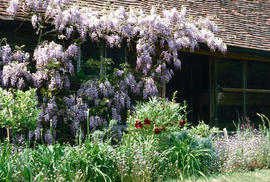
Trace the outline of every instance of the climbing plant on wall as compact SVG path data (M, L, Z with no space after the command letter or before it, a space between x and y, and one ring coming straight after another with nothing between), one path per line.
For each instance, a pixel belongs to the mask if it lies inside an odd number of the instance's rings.
M73 3L68 0L11 0L7 11L11 16L16 17L18 10L22 10L39 36L38 44L33 53L27 53L21 49L14 50L2 40L0 51L0 58L2 65L2 87L9 88L26 89L30 87L37 88L41 111L37 130L44 129L45 135L49 135L48 123L52 120L54 131L54 136L60 136L62 131L69 131L75 135L78 130L82 131L82 136L86 126L87 116L89 116L90 125L92 129L106 125L112 119L123 122L125 118L121 117L124 110L131 108L135 98L145 99L158 94L158 82L169 82L173 74L173 69L181 69L181 62L178 57L179 50L184 49L194 50L201 43L205 43L213 51L217 49L222 52L226 52L226 46L221 39L214 35L218 30L216 25L207 18L193 18L187 17L185 7L179 11L175 8L169 10L165 9L160 13L153 7L149 13L133 8L126 9L122 7L115 9L97 11L85 6L81 2ZM130 49L135 48L136 56L136 66L133 70L127 62L108 74L101 73L100 77L92 80L80 80L80 88L73 86L70 80L78 77L74 73L74 64L81 52L80 45L87 41L99 43L104 42L107 47L118 48L125 44ZM54 41L46 40L49 34L54 36ZM51 137L46 137L48 143L52 142Z

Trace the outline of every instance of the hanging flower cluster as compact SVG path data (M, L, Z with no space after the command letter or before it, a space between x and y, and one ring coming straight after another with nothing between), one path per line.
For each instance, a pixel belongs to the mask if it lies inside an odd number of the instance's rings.
M89 8L80 8L77 6L73 6L73 7L60 12L56 16L53 23L58 31L63 34L68 38L70 37L71 33L77 30L79 32L81 39L85 39L88 34L93 41L105 39L108 46L113 47L120 47L123 40L127 40L127 44L131 41L136 41L137 61L137 71L141 71L146 76L155 76L155 74L168 83L173 74L172 70L167 68L166 64L174 63L175 68L181 68L181 63L178 57L178 50L189 48L193 50L197 47L199 42L207 44L211 50L219 49L220 51L225 52L226 50L226 46L221 39L214 36L214 33L217 32L217 26L208 19L201 18L197 20L192 21L186 17L186 10L184 7L180 12L175 9L169 10L163 10L163 16L161 16L157 13L155 8L152 9L150 14L146 14L142 11L135 11L131 8L128 12L122 7L114 11L104 12L95 11Z
M7 88L11 87L21 89L25 88L28 84L32 82L32 76L30 72L28 70L27 66L29 63L30 56L27 52L20 50L16 50L12 52L11 47L7 44L5 45L0 47L0 64L3 65L3 71L1 71L1 81L3 86Z
M7 87L11 87L15 88L22 89L27 86L26 81L29 83L31 83L32 79L32 75L31 74L27 69L27 63L21 63L15 62L13 63L9 63L5 65L4 64L2 75L2 82L3 86Z
M73 6L68 6L68 0L55 0L39 1L27 0L22 5L36 12L39 8L45 11L45 15L53 19L52 23L58 31L69 39L72 33L77 31L80 35L80 38L84 40L88 34L91 40L96 41L105 39L108 46L113 47L120 47L123 40L132 41L136 41L137 61L137 70L142 71L146 75L156 72L158 75L162 73L161 78L165 81L169 81L172 75L172 70L168 69L166 64L174 63L175 68L181 68L181 63L178 57L178 50L189 48L193 50L197 47L199 42L207 44L211 50L219 49L222 53L226 51L226 46L220 38L215 37L214 33L218 31L217 26L207 18L201 18L193 20L187 18L185 7L180 12L175 8L168 10L164 10L160 16L154 7L148 15L142 11L136 11L130 8L128 12L125 8L121 7L116 10L108 11L96 11L88 7L80 7L79 4L73 4ZM35 28L38 19L35 13L32 18L32 22ZM17 10L18 8L12 8L19 1L11 1L9 9ZM154 74L149 75L154 76Z
M45 42L36 48L34 52L33 59L36 63L37 71L33 75L34 84L36 88L40 88L41 86L45 87L47 84L49 92L50 91L65 89L69 89L70 85L70 81L66 74L74 74L74 67L70 58L75 58L78 54L78 47L74 44L70 45L66 51L64 51L63 47L59 44L52 42Z
M131 95L139 95L143 89L143 85L148 83L145 83L141 80L136 80L134 76L131 72L120 70L116 70L113 74L113 79L110 80L100 81L89 80L89 81L81 85L80 89L77 92L78 97L82 98L84 103L88 103L87 104L89 108L94 107L98 107L102 105L106 108L106 112L109 112L110 118L119 122L120 124L122 119L120 114L122 110L129 109L131 108ZM157 92L151 92L148 96L153 96L157 94ZM153 88L156 88L156 85L153 85ZM101 114L103 113L98 113Z

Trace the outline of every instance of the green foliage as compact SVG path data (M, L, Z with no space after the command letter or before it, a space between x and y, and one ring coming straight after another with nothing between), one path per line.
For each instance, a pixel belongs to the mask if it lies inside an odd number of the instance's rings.
M213 165L216 160L216 151L213 145L211 137L203 137L196 135L192 135L184 126L177 122L185 120L187 112L185 103L182 104L176 103L173 98L171 102L161 98L155 97L144 103L139 103L135 106L135 110L133 114L129 116L129 122L128 133L122 138L122 142L118 149L117 155L116 157L121 167L121 176L124 176L124 181L155 181L173 178L185 179L192 176L204 176L208 173L214 171ZM155 135L155 128L160 128L161 134L159 135Z
M171 102L163 98L157 97L150 98L148 102L138 102L134 109L134 113L131 114L128 119L129 126L128 131L141 131L147 134L156 133L157 129L161 132L166 131L166 132L179 131L180 128L183 128L186 122L187 106L186 102L182 103L176 103L174 97ZM145 121L146 119L150 121L150 124L147 124ZM138 127L137 124L142 124L142 125Z
M189 178L192 176L205 176L205 174L209 173L214 171L214 164L216 160L216 151L213 145L211 138L204 138L192 135L187 130L183 130L179 132L174 132L164 137L162 141L162 146L166 149L170 148L171 150L168 156L168 162L171 164L169 172L170 173L169 177L179 178L182 179Z
M1 104L0 113L0 123L1 127L11 128L13 132L25 131L30 130L34 130L36 127L37 118L39 110L37 108L38 101L36 99L35 93L36 89L31 89L27 91L16 90L13 95L11 91L7 91L0 88L0 106Z
M121 145L117 149L116 147L115 158L120 169L121 181L133 181L137 182L144 181L159 181L163 180L166 175L168 166L168 162L167 158L170 150L160 150L160 144L158 139L152 135L143 136L139 135L134 135L134 133L130 133L123 136Z
M1 142L0 151L0 181L5 181L10 182L12 181L12 177L13 171L11 165L12 165L11 156L11 146L7 143L2 144Z
M212 127L212 128L208 125L203 122L205 121L200 121L198 125L194 127L194 126L191 127L190 132L193 135L195 135L203 137L210 137L214 135L214 134L219 132L219 129L215 127Z
M1 144L0 159L0 181L73 181L95 181L99 182L106 181L119 181L118 168L115 162L116 161L112 158L113 148L107 143L92 142L88 141L83 145L74 147L67 145L62 145L57 144L48 146L40 145L35 149L19 147L21 148L16 148L7 143ZM10 153L12 149L14 152Z

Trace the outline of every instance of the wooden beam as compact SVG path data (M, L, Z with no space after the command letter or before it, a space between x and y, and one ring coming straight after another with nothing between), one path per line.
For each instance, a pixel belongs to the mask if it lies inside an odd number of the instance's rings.
M181 50L180 52L184 52L199 54L205 55L214 56L217 58L226 59L235 59L242 60L257 61L266 62L270 62L270 54L269 52L269 57L266 57L252 54L244 53L226 52L228 53L223 54L219 52L212 52L209 50L205 50L199 49L201 50L195 50L192 52L190 50L186 49L185 50Z
M262 89L252 89L236 88L221 88L221 91L224 92L231 92L242 93L246 92L244 93L261 93L270 94L270 90Z

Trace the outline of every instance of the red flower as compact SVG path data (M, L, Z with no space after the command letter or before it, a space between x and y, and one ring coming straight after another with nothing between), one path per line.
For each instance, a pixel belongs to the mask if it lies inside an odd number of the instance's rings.
M186 120L180 120L182 121L179 123L183 123L183 126L186 122Z
M183 127L183 125L187 122L185 120L181 120L179 126L179 128Z
M137 128L142 128L143 126L143 125L140 121L136 121L135 126Z
M144 119L144 124L146 125L150 125L151 123L152 122L148 119Z
M157 128L154 129L154 134L159 134L160 132L161 131Z

